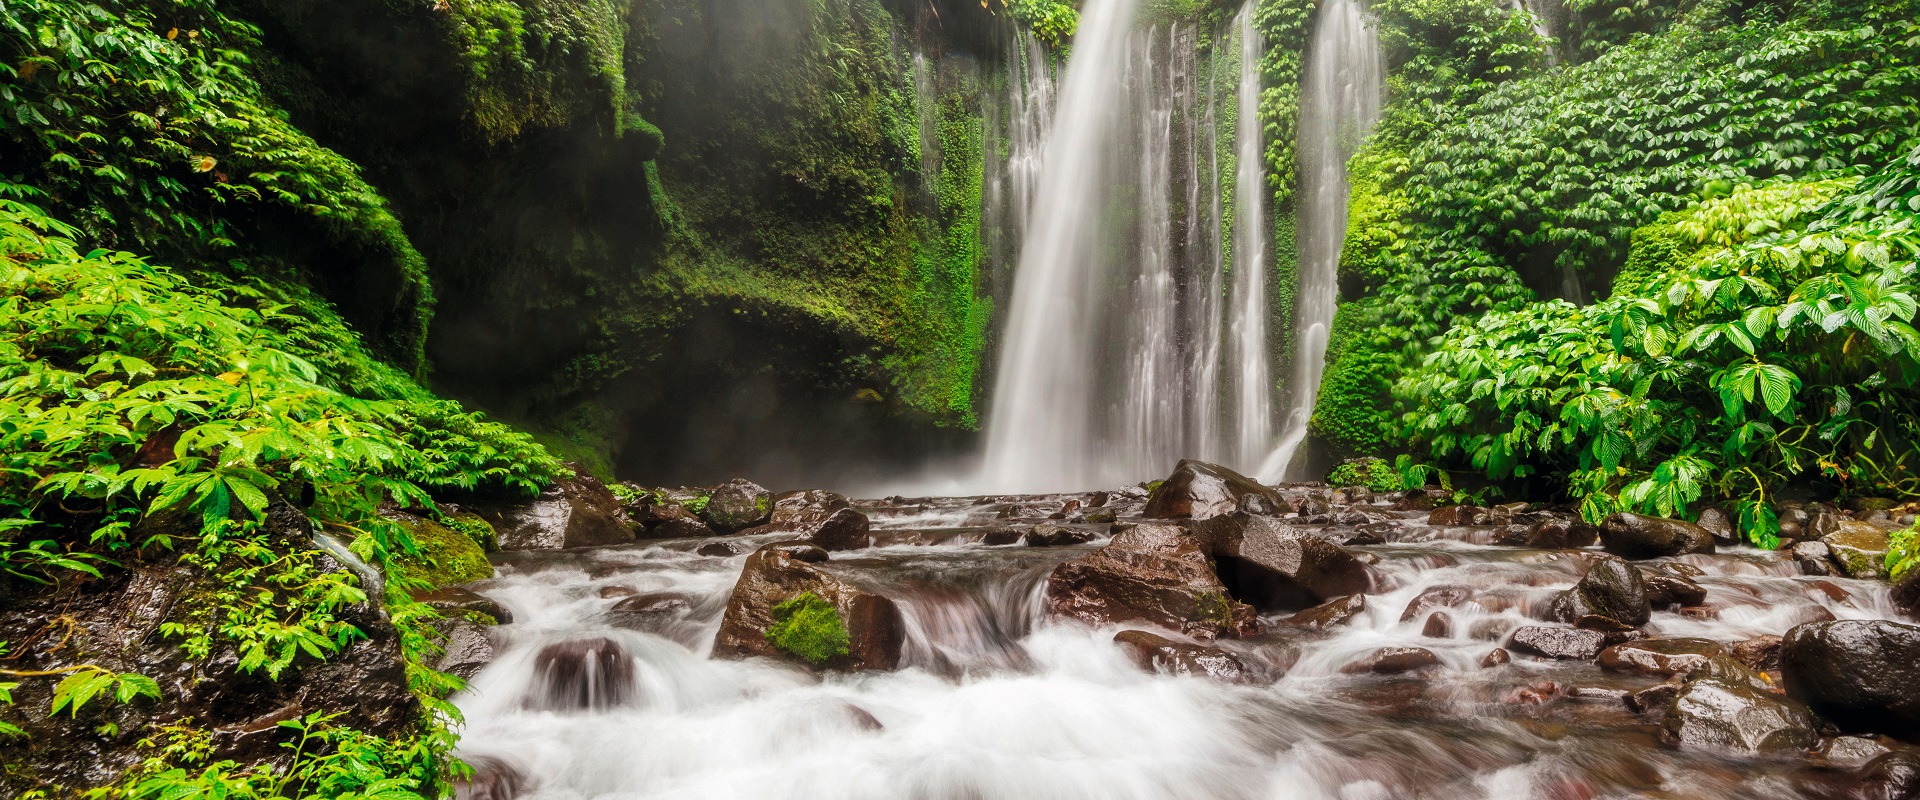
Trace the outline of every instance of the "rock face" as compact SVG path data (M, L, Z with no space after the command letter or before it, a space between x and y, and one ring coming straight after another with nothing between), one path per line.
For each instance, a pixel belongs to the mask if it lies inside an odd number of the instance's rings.
M1569 628L1538 626L1524 626L1515 630L1510 637L1508 647L1515 652L1559 660L1591 660L1599 654L1606 643L1606 635L1596 631Z
M1828 547L1831 558L1841 573L1853 578L1881 578L1886 576L1885 563L1890 546L1888 533L1868 524L1851 520L1839 520L1837 530L1822 537L1820 541Z
M1812 746L1818 738L1811 715L1799 705L1746 685L1714 679L1700 679L1687 684L1674 699L1666 714L1665 729L1671 740L1684 747L1695 747L1750 755L1803 751Z
M1098 551L1060 564L1047 579L1046 597L1050 613L1098 625L1143 623L1176 631L1203 641L1253 630L1253 609L1232 599L1214 570L1199 540L1184 528L1169 524L1141 524L1122 531Z
M1364 611L1366 607L1365 595L1354 594L1329 601L1318 606L1301 611L1283 620L1283 625L1311 630L1323 630L1346 623Z
M1115 635L1114 639L1143 670L1187 676L1203 676L1226 682L1243 684L1256 682L1258 676L1238 656L1219 648L1177 641L1144 631L1128 630Z
M861 589L812 565L826 561L827 553L813 544L784 542L767 545L749 557L732 592L712 652L718 658L766 657L805 663L768 641L767 630L775 623L774 607L808 592L828 602L838 614L848 636L848 652L819 665L829 669L866 670L892 670L898 665L905 634L900 613L891 599Z
M1652 616L1645 585L1640 572L1625 562L1610 558L1595 560L1583 578L1572 588L1556 597L1549 609L1549 619L1576 625L1588 617L1599 617L1616 622L1617 626L1580 625L1583 627L1636 627L1646 624Z
M703 512L707 522L721 532L734 532L758 525L769 520L773 509L774 499L772 493L760 486L744 479L735 479L715 487Z
M1787 693L1844 730L1887 734L1908 739L1920 737L1920 627L1893 622L1851 620L1798 625L1786 634L1780 656L1780 668Z
M576 478L558 480L532 501L516 505L481 507L474 509L494 527L502 550L558 549L627 543L635 540L634 530L617 498L599 481L576 467Z
M1697 525L1684 521L1623 512L1611 515L1602 522L1600 535L1601 543L1608 552L1625 558L1637 560L1697 553L1711 553L1715 551L1715 542L1711 533Z
M1372 585L1367 566L1339 546L1309 532L1283 524L1269 517L1238 514L1228 517L1216 517L1193 524L1193 530L1217 564L1219 578L1234 597L1264 611L1307 608L1337 597L1364 592Z
M1724 648L1719 643L1704 639L1690 638L1646 639L1612 645L1598 655L1598 665L1605 670L1656 677L1683 676L1705 668L1713 657L1722 653Z
M1276 491L1225 467L1195 460L1185 459L1178 463L1174 471L1151 495L1142 514L1149 519L1205 519L1241 511L1244 502L1250 507L1261 504L1267 509L1276 510L1287 505Z
M160 684L162 696L119 703L95 699L73 718L47 716L58 678L3 678L18 683L6 720L27 730L27 738L0 740L0 797L20 797L47 781L78 790L111 782L144 757L138 741L153 734L154 726L192 717L196 726L211 731L212 758L255 764L282 757L291 732L276 723L316 712L341 714L333 723L380 735L396 734L419 718L420 708L409 690L398 633L382 614L365 604L342 608L338 616L365 634L320 663L303 657L274 681L262 671L242 671L232 642L213 628L220 616L212 594L218 581L195 567L130 560L125 569L103 569L103 578L25 594L0 595L0 637L11 642L5 669L16 671L54 670L84 664L145 675ZM310 549L312 532L303 513L275 500L265 522L277 546ZM190 633L208 633L213 647L204 658L192 658L180 647L181 637L160 632L166 622L186 623ZM325 572L348 571L328 555L313 555L316 567Z

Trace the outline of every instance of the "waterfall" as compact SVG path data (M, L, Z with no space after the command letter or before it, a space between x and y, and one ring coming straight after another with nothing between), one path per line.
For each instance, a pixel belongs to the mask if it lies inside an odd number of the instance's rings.
M1295 303L1296 348L1289 388L1289 401L1280 443L1262 465L1258 475L1267 481L1301 477L1294 459L1306 435L1323 374L1328 336L1335 308L1337 267L1346 230L1348 193L1346 164L1378 116L1381 102L1382 64L1376 32L1370 28L1359 0L1330 0L1322 5L1310 39L1304 71L1300 120L1298 213L1299 285Z
M1090 0L1046 125L1020 123L1054 88L1031 79L1033 58L1010 58L1005 133L1009 140L1004 163L989 164L987 194L990 253L1006 241L1019 241L1005 327L1000 334L982 469L968 483L978 491L1027 491L1108 486L1160 476L1180 457L1201 457L1247 468L1270 446L1267 286L1269 236L1258 121L1260 43L1248 10L1242 11L1227 42L1203 57L1201 37L1213 35L1190 24L1135 26L1136 0ZM1018 164L1021 130L1043 127L1045 144L1033 165ZM1017 190L1023 166L1038 166L1030 197ZM1232 213L1224 213L1223 196L1233 198ZM1010 222L1013 232L990 229Z
M1267 258L1265 191L1261 180L1264 151L1258 114L1261 90L1259 63L1264 50L1261 36L1253 21L1253 5L1249 2L1239 13L1234 24L1241 38L1236 141L1237 146L1234 237L1234 299L1229 327L1234 364L1236 441L1233 459L1243 465L1261 456L1269 445L1271 414L1269 395L1272 390L1268 367Z

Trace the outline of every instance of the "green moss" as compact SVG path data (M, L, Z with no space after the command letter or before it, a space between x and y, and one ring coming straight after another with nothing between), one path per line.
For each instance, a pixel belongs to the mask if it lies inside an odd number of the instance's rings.
M777 604L772 610L773 622L765 632L766 640L780 650L816 666L823 665L836 658L850 654L850 636L840 613L832 604L810 591Z
M477 544L486 552L494 552L498 550L497 532L492 525L483 518L470 512L463 512L444 516L442 521L446 527L465 536Z
M1327 365L1311 422L1311 430L1343 452L1364 454L1382 452L1392 440L1393 426L1389 404L1391 384L1399 364L1399 351L1391 328L1382 320L1390 304L1386 298L1370 297L1338 306L1329 333Z
M1201 621L1211 623L1221 629L1230 629L1233 625L1233 602L1224 592L1203 592L1196 596L1195 612Z
M1630 238L1630 250L1626 263L1614 277L1612 293L1616 295L1636 295L1640 286L1648 279L1682 267L1686 255L1696 249L1670 220L1664 219L1635 229Z
M491 578L494 572L481 542L465 531L472 528L471 523L462 523L463 530L458 530L431 520L404 515L396 520L411 536L418 549L417 553L400 553L394 561L403 578L436 587L465 583ZM476 517L471 518L486 528L486 533L491 539L492 529Z

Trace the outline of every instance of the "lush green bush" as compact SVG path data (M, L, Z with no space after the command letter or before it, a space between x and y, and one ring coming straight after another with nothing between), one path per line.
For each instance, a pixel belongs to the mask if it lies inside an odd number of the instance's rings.
M1615 297L1585 308L1555 301L1493 314L1449 332L1426 362L1399 383L1395 392L1414 409L1406 417L1408 438L1449 463L1467 464L1498 481L1544 474L1564 482L1591 520L1621 508L1683 516L1701 498L1730 500L1741 529L1757 544L1772 547L1778 530L1771 502L1782 486L1819 480L1845 493L1912 495L1920 489L1920 333L1913 328L1920 285L1920 147L1864 180L1845 179L1742 187L1661 221L1681 237L1680 247L1646 241L1665 255L1640 259L1648 271L1623 282Z
M1435 103L1423 111L1398 100L1356 165L1365 166L1361 210L1345 256L1347 275L1365 278L1366 295L1348 298L1340 321L1357 340L1333 343L1315 431L1348 448L1364 451L1391 447L1398 411L1380 387L1389 386L1426 351L1432 338L1489 311L1516 311L1534 298L1534 287L1556 286L1570 272L1590 289L1604 287L1624 261L1635 230L1684 205L1693 192L1776 176L1877 168L1908 152L1920 130L1920 29L1893 3L1846 21L1733 24L1715 17L1613 48L1590 63L1540 72L1501 84L1470 103Z
M1405 478L1395 466L1383 459L1374 456L1343 461L1328 476L1327 483L1334 487L1363 486L1377 493L1404 491L1408 487Z
M773 622L765 632L766 640L776 647L813 665L824 665L832 659L850 654L850 635L838 610L829 602L812 592L806 592L775 605L771 611Z

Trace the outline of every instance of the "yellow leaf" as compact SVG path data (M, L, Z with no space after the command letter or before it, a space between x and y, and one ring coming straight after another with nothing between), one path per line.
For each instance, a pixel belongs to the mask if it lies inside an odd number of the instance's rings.
M237 385L245 376L245 372L236 371L232 371L218 375L217 379L232 385Z
M196 171L203 173L210 171L216 166L216 160L210 156L202 156L196 164Z
M168 40L176 40L178 36L179 32L177 28L171 28L165 35Z

